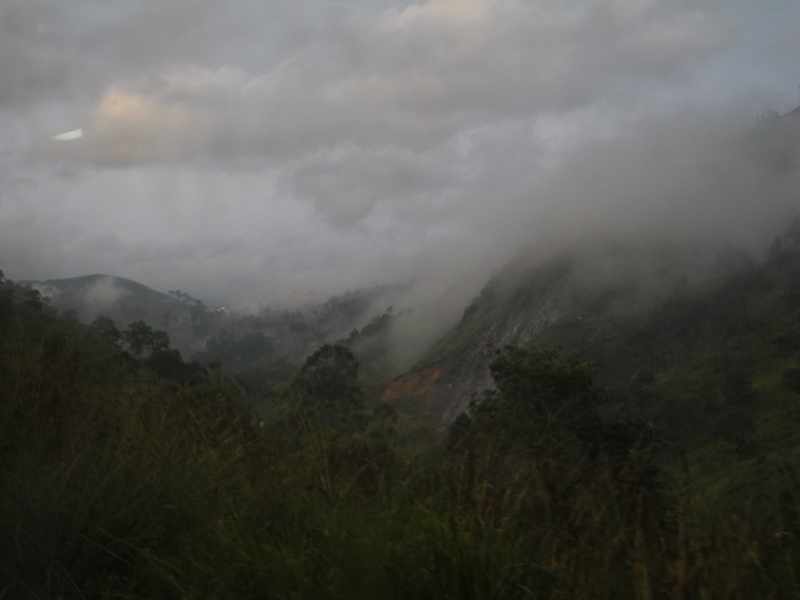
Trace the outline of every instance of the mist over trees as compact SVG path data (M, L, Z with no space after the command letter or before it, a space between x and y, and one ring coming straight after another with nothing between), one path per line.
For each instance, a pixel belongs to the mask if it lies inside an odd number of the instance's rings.
M728 591L732 596L782 598L795 583L798 542L796 463L800 271L793 225L770 249L765 260L745 265L716 281L682 288L665 304L607 326L596 356L606 356L600 364L534 344L496 347L488 353L493 385L444 431L407 407L399 411L363 389L359 362L347 345L321 344L265 395L253 392L218 363L188 364L169 345L167 335L137 320L120 330L105 316L87 326L50 308L37 291L0 277L0 524L1 578L8 597L182 598L188 595L234 598L265 594L320 598L353 597L587 598L608 595L678 598ZM555 339L588 350L583 335L597 336L590 323L578 330L568 319L543 332L539 344ZM488 294L463 322L482 316ZM565 273L550 272L551 285Z

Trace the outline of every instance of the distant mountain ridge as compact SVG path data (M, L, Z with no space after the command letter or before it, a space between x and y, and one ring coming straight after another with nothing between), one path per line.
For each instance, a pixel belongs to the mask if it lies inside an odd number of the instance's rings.
M124 278L100 274L63 279L57 279L18 281L24 285L29 285L49 301L52 306L62 312L74 311L81 321L88 324L100 315L111 318L120 329L134 321L142 320L155 329L166 331L170 336L173 346L187 356L202 347L204 340L213 330L215 314L200 305L194 306L169 295L152 289L140 283Z
M406 289L401 285L381 285L348 292L340 296L331 296L326 302L298 309L261 307L255 312L228 311L222 308L210 310L199 300L179 291L161 293L135 281L109 275L97 274L64 279L30 280L17 282L35 288L53 307L62 312L73 311L80 321L89 324L99 316L110 317L120 330L132 322L142 320L154 329L169 333L172 347L179 350L186 359L195 359L205 364L217 361L255 387L267 389L283 378L290 377L306 357L324 343L341 343L356 351L362 364L362 374L368 385L378 385L384 382L390 369L387 346L389 329L396 316L392 308L393 301Z

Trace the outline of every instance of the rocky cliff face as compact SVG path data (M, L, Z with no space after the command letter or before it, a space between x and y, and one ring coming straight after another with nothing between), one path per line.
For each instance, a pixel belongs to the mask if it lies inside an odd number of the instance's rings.
M531 297L518 293L518 298L508 297L508 286L498 280L489 284L467 310L458 326L439 342L425 362L433 360L432 364L425 364L394 380L384 390L381 399L401 409L409 405L441 415L445 422L450 422L460 413L468 410L471 400L481 391L491 387L492 382L488 367L487 348L491 346L517 345L526 343L569 311L570 301L564 282L552 281L549 289L545 286ZM445 356L449 351L455 351L451 356Z
M393 380L383 390L381 400L402 409L417 408L440 415L445 423L451 422L462 412L468 411L470 402L483 391L492 387L487 348L491 346L520 345L543 340L558 346L558 335L564 335L588 345L603 336L615 319L646 310L681 286L714 276L714 260L709 253L660 247L638 248L613 246L573 255L560 256L538 265L529 257L518 259L497 274L467 308L458 325L436 344L412 371ZM558 334L552 336L554 326L558 326Z

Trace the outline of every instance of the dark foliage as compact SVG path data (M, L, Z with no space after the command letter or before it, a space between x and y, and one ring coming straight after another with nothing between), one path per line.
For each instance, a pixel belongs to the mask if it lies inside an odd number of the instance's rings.
M350 350L344 346L325 344L306 359L295 381L297 388L301 395L301 406L314 420L327 425L349 428L357 427L363 424L363 414L364 406L363 395L358 384L358 362Z

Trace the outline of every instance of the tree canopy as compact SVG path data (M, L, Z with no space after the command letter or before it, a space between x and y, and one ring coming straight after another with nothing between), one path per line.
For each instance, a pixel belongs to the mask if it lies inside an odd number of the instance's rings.
M296 379L296 385L302 396L302 406L320 422L333 425L353 424L361 420L361 414L364 408L362 392L357 381L359 364L352 352L346 347L339 345L325 344L307 358Z

